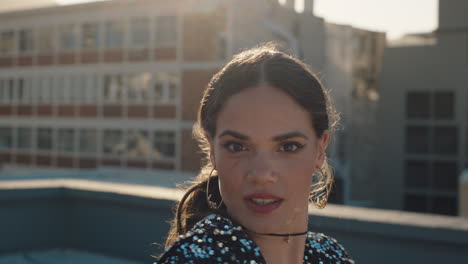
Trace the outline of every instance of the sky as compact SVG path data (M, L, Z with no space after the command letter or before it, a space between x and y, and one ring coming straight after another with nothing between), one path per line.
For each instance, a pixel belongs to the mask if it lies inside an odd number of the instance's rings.
M427 32L435 30L438 26L438 0L315 0L314 11L317 16L324 17L327 21L342 24L349 24L361 28L380 31L386 31L388 39L394 39L408 33ZM296 1L296 8L300 8L302 1Z
M329 22L341 24L349 24L353 26L365 29L387 32L387 36L390 40L398 38L407 33L428 32L436 29L438 24L438 0L314 0L314 13ZM92 2L95 0L54 0L60 4L69 4L85 2ZM296 0L296 10L301 12L303 8L303 0ZM283 3L286 0L278 0Z

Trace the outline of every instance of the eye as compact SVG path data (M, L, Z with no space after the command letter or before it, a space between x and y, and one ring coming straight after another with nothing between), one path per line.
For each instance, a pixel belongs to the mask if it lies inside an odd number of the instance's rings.
M296 152L303 148L304 146L304 145L297 142L287 142L280 146L280 151L285 152Z
M228 151L233 153L242 151L246 150L245 146L240 143L236 142L228 142L224 144L223 147L228 150Z

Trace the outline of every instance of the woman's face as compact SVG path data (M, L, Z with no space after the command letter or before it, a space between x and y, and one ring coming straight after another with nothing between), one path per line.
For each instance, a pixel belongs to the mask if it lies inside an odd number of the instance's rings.
M264 84L240 92L229 98L218 116L215 136L210 142L212 147L211 160L219 174L221 195L228 210L228 214L248 229L258 232L267 233L271 232L278 233L303 232L306 227L308 208L309 189L312 182L312 173L321 166L324 158L324 151L328 142L328 133L324 133L321 138L317 138L310 119L309 113L299 105L289 96L280 90Z

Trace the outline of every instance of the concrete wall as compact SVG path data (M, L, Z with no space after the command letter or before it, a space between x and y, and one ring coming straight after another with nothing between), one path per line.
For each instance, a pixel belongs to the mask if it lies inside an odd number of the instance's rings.
M79 180L57 180L34 181L0 181L0 233L3 237L0 241L0 255L37 249L64 248L71 248L149 263L153 260L149 255L160 252L163 248L150 244L154 242L163 243L168 229L167 221L171 219L174 200L182 194L173 190L146 186L110 184ZM321 232L334 237L345 246L357 263L402 263L466 263L468 259L468 220L455 217L448 217L329 205L324 210L310 208L309 229L316 232Z
M459 30L464 28L466 31L468 28L468 2L464 0L439 0L439 29L443 31L446 30Z
M151 244L155 242L163 243L163 239L167 232L167 223L172 217L171 209L174 201L113 192L54 187L46 188L6 189L0 190L0 216L1 220L0 231L2 238L0 242L0 255L14 253L18 251L26 251L56 248L70 248L127 259L141 261L141 263L151 263L151 254L160 251L161 247Z

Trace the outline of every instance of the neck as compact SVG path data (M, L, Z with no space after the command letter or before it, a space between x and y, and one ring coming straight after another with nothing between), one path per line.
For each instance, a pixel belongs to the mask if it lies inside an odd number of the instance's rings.
M270 264L283 263L303 263L305 243L306 243L306 234L302 235L285 237L283 236L275 236L265 235L248 231L247 232L249 235L260 248L262 254L265 259L266 263ZM285 238L288 238L288 241L285 241Z

